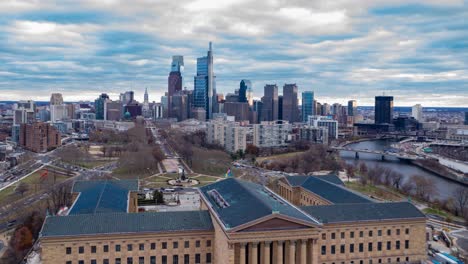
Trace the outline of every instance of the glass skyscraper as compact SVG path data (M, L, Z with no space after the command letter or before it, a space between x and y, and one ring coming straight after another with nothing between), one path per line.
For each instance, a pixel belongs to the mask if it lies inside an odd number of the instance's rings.
M250 99L248 95L251 90L252 90L251 86L251 82L248 80L241 80L240 84L239 93L239 102L248 102L248 99Z
M376 96L375 99L375 124L390 124L392 123L393 115L393 96Z
M206 119L212 119L213 107L214 109L213 100L215 95L215 84L213 70L213 64L212 45L210 41L209 50L206 57L197 58L197 73L194 79L194 99L193 106L195 107L202 108L206 110Z
M311 115L315 115L314 96L314 92L312 91L306 91L302 93L302 121L304 122L308 122L308 116Z

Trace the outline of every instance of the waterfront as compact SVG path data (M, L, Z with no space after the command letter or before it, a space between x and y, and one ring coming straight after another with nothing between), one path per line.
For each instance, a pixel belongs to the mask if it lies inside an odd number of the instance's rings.
M405 179L404 182L406 182L410 176L417 175L421 175L434 181L437 187L437 193L435 194L436 198L445 200L445 199L453 197L453 193L458 187L462 185L443 178L433 173L426 171L419 167L404 161L400 161L398 158L385 156L385 161L381 161L381 155L362 153L359 154L359 159L355 159L355 152L345 151L340 151L340 155L347 163L358 164L361 162L365 163L369 168L377 166L377 165L394 170L404 175ZM365 141L347 145L348 148L356 149L383 150L389 148L394 141L386 140L374 140L372 141Z

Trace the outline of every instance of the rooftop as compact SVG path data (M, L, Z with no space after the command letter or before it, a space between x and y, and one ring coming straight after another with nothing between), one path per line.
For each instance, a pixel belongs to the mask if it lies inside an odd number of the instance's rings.
M288 217L317 224L317 221L277 195L261 185L232 178L227 179L200 188L201 193L211 204L214 211L227 229L236 227L266 216L273 214L281 214Z
M70 210L69 215L102 213L109 212L127 212L128 200L128 195L129 191L138 191L138 180L107 180L105 181L76 181L72 189L72 192L80 193L77 199Z
M328 176L285 176L286 180L293 186L301 186L307 190L311 191L313 193L318 195L334 204L349 203L370 203L375 202L369 198L345 188L342 184L334 184L339 182L330 175Z
M208 211L180 211L178 212L131 213L114 213L92 214L83 214L63 216L51 216L47 217L40 234L41 237L76 236L82 235L105 234L115 234L132 233L184 231L196 231L213 230L213 227L210 215Z
M300 207L303 211L313 216L323 223L355 222L358 221L379 221L400 219L419 218L425 218L424 214L418 210L415 206L408 202L390 202L386 203L375 203L343 204L339 204L320 206L306 206Z

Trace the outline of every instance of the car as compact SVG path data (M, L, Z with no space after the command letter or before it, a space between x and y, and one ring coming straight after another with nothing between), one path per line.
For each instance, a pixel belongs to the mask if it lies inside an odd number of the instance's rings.
M439 237L436 235L434 235L433 238L434 241L439 241Z

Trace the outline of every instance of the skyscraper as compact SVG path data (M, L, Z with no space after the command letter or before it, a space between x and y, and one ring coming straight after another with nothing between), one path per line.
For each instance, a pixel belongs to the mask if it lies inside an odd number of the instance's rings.
M392 123L393 113L393 96L376 96L375 99L375 124L390 124Z
M468 125L468 112L465 112L465 117L464 124L467 125Z
M298 120L299 113L298 112L298 88L296 84L285 84L283 87L283 111L282 120L286 120L290 122L290 123L297 122Z
M53 93L51 94L50 105L62 105L63 103L63 98L61 93Z
M194 101L193 103L194 107L201 108L205 109L206 113L206 119L210 119L212 116L214 106L213 105L213 101L215 94L215 83L213 71L213 63L212 44L210 41L209 46L209 50L206 57L202 57L197 59L197 74L194 78Z
M182 75L184 66L184 63L183 56L177 55L172 57L171 70L171 71L168 78L168 96L171 96L178 92L182 90L183 83L183 79Z
M125 106L125 104L129 104L130 102L134 101L134 92L132 91L126 91L125 93L121 93L120 96L120 100Z
M306 91L302 93L302 120L303 122L307 122L308 120L308 116L313 115L315 115L314 96L314 92L312 91Z
M422 114L422 109L423 109L421 104L417 104L412 107L412 117L413 117L418 121L420 122L423 121Z
M276 84L271 85L267 84L264 88L264 95L261 100L262 102L262 112L261 117L262 119L258 121L271 121L278 120L278 107L279 109L278 100L278 88Z
M348 103L348 116L356 116L357 114L357 104L356 100L349 100Z
M96 119L99 120L104 120L105 118L105 104L108 99L109 101L109 97L107 94L103 93L95 100L95 107Z
M145 88L144 99L144 103L148 104L149 102L149 97L147 88Z
M250 102L247 100L251 99L247 96L250 90L251 93L251 82L248 80L241 80L240 84L239 93L239 102Z

